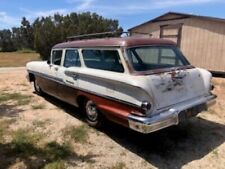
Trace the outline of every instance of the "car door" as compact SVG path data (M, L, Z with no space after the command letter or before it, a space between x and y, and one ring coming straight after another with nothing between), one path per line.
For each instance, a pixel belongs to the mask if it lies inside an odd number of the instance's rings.
M78 73L81 66L81 63L79 53L77 49L66 49L65 52L65 54L62 66L59 68L58 73L58 78L63 79L63 84L59 84L58 89L58 90L60 93L60 98L65 101L71 104L75 104L75 102L78 90L78 81L79 75Z
M63 52L63 50L53 50L51 54L51 58L50 63L46 71L46 76L45 80L41 83L42 85L42 89L49 94L58 97L59 95L58 88L58 84L63 82L61 78L58 78L58 72L61 65L62 56Z

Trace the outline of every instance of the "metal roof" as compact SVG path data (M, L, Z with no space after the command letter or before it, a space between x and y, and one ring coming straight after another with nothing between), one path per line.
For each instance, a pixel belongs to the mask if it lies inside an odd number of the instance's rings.
M170 12L166 13L160 16L148 21L133 27L127 30L130 31L131 31L131 30L144 25L151 23L165 21L167 21L162 19L162 18L168 15L176 15L179 17L177 18L172 19L174 20L189 18L196 18L215 21L221 22L225 22L225 19L221 18L212 17L208 16L204 16L198 15L190 14L175 12ZM170 20L171 20L171 19L167 19Z

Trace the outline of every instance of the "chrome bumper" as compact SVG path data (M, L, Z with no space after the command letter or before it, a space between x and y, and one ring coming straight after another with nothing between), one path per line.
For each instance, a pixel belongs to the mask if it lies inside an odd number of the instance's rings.
M147 134L173 125L178 125L180 121L186 120L186 119L196 115L202 111L207 110L208 108L216 103L216 97L215 95L211 95L206 97L205 97L183 104L175 106L172 108L166 111L160 113L151 117L140 117L133 115L128 116L129 127L134 130L143 133Z

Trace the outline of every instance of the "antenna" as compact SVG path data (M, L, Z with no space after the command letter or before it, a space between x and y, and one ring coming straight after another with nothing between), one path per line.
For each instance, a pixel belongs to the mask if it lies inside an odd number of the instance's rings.
M129 36L129 32L120 32L114 31L112 32L106 32L96 33L86 34L74 36L67 37L67 40L72 40L85 38L92 37L96 37L104 35L109 35L122 34L126 34L126 36Z

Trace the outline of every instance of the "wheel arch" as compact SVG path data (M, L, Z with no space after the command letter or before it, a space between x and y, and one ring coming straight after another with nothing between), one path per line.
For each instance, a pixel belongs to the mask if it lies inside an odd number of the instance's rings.
M35 80L35 75L33 73L29 73L28 75L28 79L30 82L34 82Z
M89 98L87 96L83 95L78 95L76 101L77 104L79 108L83 108L81 107L84 106L85 100L86 102Z

